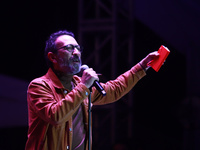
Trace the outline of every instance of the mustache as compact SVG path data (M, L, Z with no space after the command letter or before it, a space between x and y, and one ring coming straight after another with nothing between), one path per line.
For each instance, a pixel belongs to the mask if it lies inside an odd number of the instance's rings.
M81 58L79 56L75 55L71 57L70 60L73 61L81 62Z

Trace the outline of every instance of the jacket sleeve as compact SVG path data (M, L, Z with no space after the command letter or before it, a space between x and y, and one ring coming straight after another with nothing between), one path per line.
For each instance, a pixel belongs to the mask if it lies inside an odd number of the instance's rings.
M136 64L135 66L130 69L130 70L119 76L114 80L109 81L104 84L105 83L101 83L102 86L105 90L107 94L105 95L107 96L103 96L98 93L98 91L93 88L92 99L92 103L95 105L99 105L111 103L118 100L123 96L129 92L136 84L140 79L146 75L145 71L143 70L139 64Z
M56 90L52 88L48 82L40 78L33 80L30 84L28 88L27 98L30 109L31 108L29 113L32 115L32 120L34 117L34 113L36 118L36 116L38 116L43 120L50 123L54 125L58 125L65 122L69 120L80 104L81 104L83 100L87 98L88 96L89 91L87 87L81 83L80 83L70 92L64 97L59 96L56 91Z

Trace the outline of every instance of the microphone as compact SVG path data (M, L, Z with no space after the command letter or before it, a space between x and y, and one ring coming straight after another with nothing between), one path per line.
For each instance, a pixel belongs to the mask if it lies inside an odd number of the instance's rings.
M101 94L104 96L106 95L106 93L104 89L96 79L93 84L94 87L95 85L95 87L99 92ZM82 72L87 69L88 69L90 68L86 65L82 65L80 69L80 72Z

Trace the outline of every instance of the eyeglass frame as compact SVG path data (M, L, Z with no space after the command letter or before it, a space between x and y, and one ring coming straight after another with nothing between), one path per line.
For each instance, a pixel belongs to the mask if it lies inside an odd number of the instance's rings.
M79 45L68 44L68 45L63 46L57 49L58 50L63 49L61 48L66 48L63 50L66 50L69 52L73 53L75 49L76 48L81 54L83 52L83 48ZM68 46L73 46L71 47L72 49L73 50L68 50L70 47Z

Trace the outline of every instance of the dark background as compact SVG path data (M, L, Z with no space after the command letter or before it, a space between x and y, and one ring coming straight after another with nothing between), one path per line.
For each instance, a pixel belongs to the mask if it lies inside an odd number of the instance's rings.
M151 69L149 69L145 78L140 81L134 89L134 110L131 111L134 117L133 135L133 139L123 139L123 134L117 129L116 139L120 141L126 140L126 143L131 144L134 149L141 150L195 150L200 149L199 142L200 138L199 127L199 66L199 25L200 10L198 8L200 5L198 1L181 0L177 1L164 1L159 3L155 0L151 2L145 1L135 1L134 30L134 58L135 64L149 53L156 50L163 44L167 46L171 51L167 60L158 73ZM21 84L26 85L33 79L46 73L47 69L44 59L43 53L45 46L45 42L51 33L61 29L66 29L74 32L76 37L78 37L78 17L78 0L68 1L59 0L57 1L11 1L3 2L1 6L1 61L0 77L1 81L0 92L1 107L0 150L23 149L27 138L27 128L28 130L26 99L22 99L16 94ZM130 68L122 64L129 57L123 52L119 55L120 63L116 76ZM121 101L117 101L116 105L118 117L117 122L123 119L125 107ZM19 84L14 84L11 80L20 80ZM83 55L83 62L87 60L87 55ZM26 88L20 92L26 94ZM96 67L92 63L88 66ZM103 73L106 76L106 67ZM9 96L5 98L6 92ZM126 0L123 7L126 7ZM17 100L13 99L18 96ZM102 139L106 135L102 135ZM109 145L105 145L110 149Z

